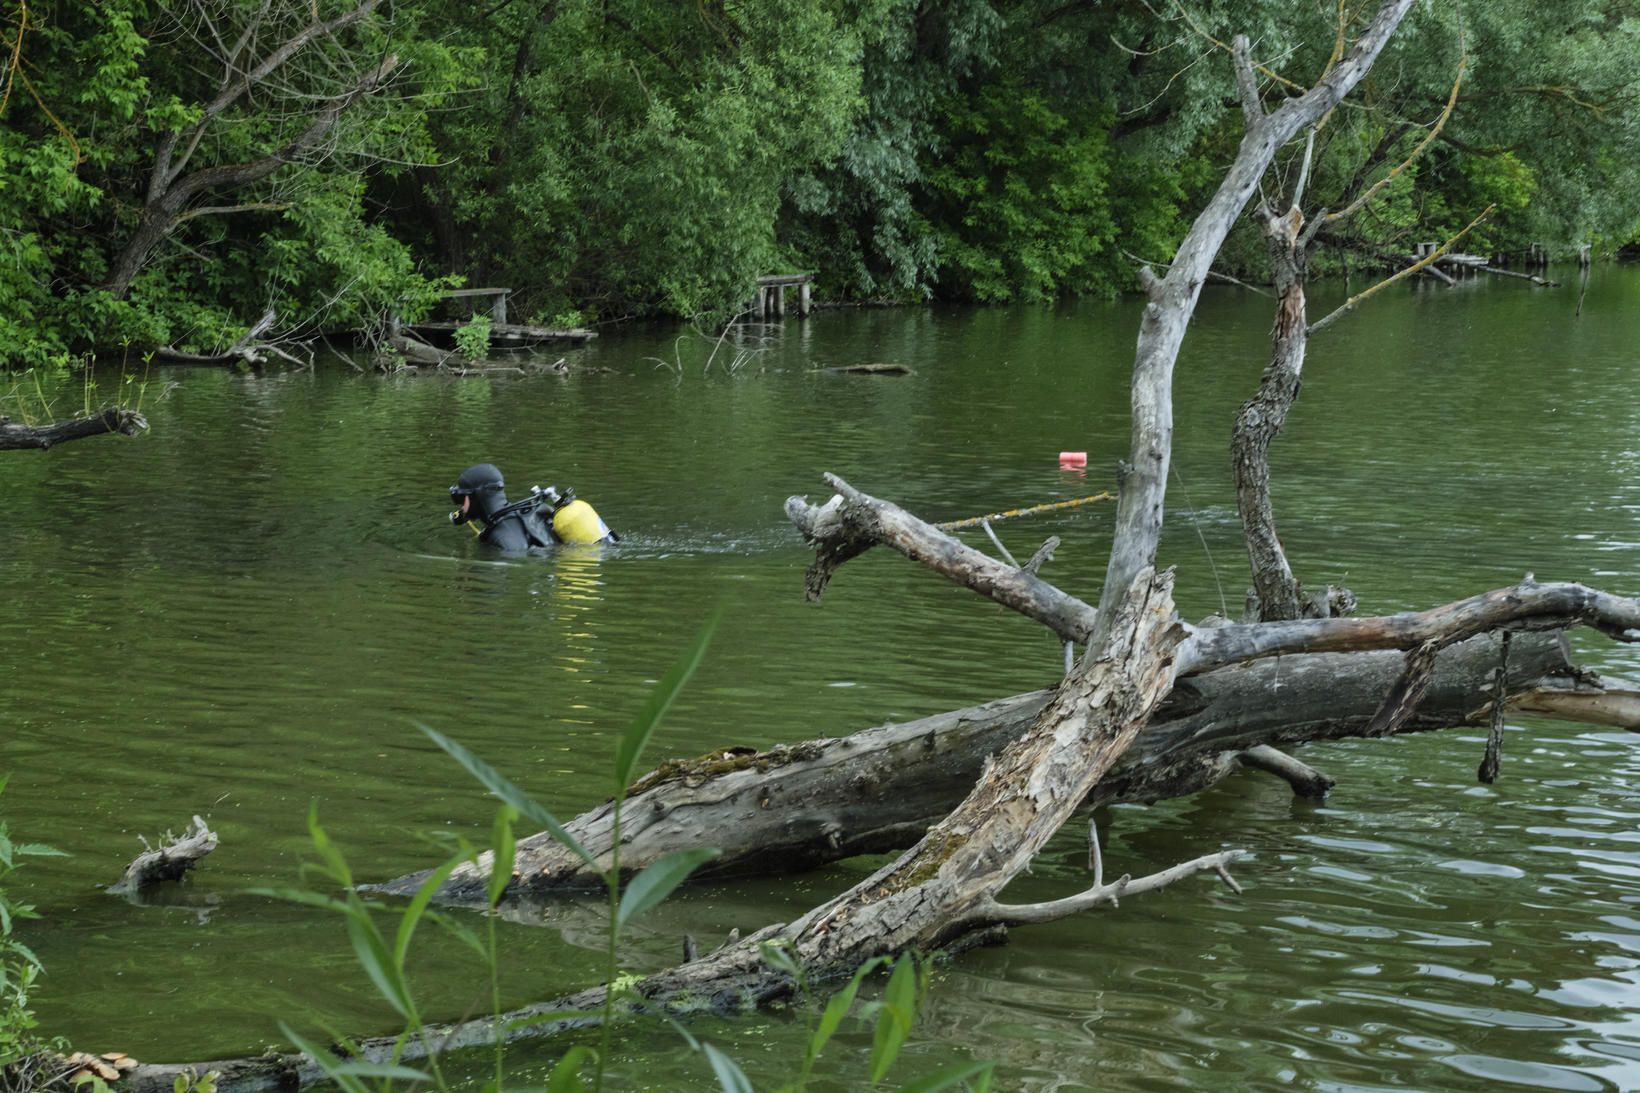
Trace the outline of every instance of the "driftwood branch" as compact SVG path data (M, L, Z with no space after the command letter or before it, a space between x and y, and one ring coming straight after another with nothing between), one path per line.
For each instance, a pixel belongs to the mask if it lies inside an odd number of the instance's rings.
M233 345L218 353L201 354L178 350L169 346L161 347L155 354L170 363L207 365L241 364L260 364L264 359L264 353L274 350L274 346L257 341L273 327L277 320L277 313L271 306L262 315Z
M178 836L166 838L162 845L146 849L127 866L119 880L109 888L112 893L131 896L155 884L179 880L218 846L218 837L197 814L188 829Z
M1202 856L1139 878L1126 875L1108 884L1097 881L1081 893L1060 899L1023 905L1005 904L990 899L974 909L968 922L1009 925L1038 924L1051 922L1093 909L1119 906L1119 898L1153 891L1202 872L1215 871L1236 893L1241 891L1227 872L1229 864L1249 855L1245 850L1233 849Z
M143 415L133 410L110 407L94 414L44 426L31 426L18 423L7 417L0 416L0 450L45 449L66 441L110 433L133 436L149 427Z
M1287 754L1268 745L1259 744L1239 754L1238 759L1245 766L1272 774L1288 782L1298 797L1322 800L1337 782Z
M1495 782L1500 768L1501 747L1503 736L1505 702L1495 701L1491 713L1488 737L1483 759L1477 771L1477 779L1487 785ZM1510 634L1505 631L1498 665L1494 673L1493 694L1499 696L1508 695L1508 669Z
M1194 629L1180 650L1178 661L1180 676L1272 655L1301 652L1355 651L1388 648L1412 650L1431 641L1442 646L1495 629L1546 630L1585 624L1620 642L1640 642L1640 602L1575 583L1538 583L1528 580L1516 586L1488 592L1420 612L1381 617L1315 619Z
M787 514L818 553L804 580L810 599L818 599L837 568L875 544L884 544L985 596L1045 624L1064 640L1086 641L1095 621L1094 608L1036 576L1030 564L1022 567L989 557L891 503L869 496L832 474L825 479L838 493L823 506L813 506L800 496L786 501Z

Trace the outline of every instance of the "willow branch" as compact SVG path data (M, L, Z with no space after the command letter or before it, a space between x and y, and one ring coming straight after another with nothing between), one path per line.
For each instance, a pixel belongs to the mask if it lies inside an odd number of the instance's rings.
M1453 113L1459 94L1467 64L1467 54L1459 60L1456 76L1443 111L1429 131L1405 159L1345 207L1324 217L1325 221L1330 223L1342 220L1356 213L1414 163L1439 136Z
M1386 288L1431 266L1447 254L1453 246L1495 210L1496 204L1489 206L1466 226L1430 253L1412 264L1351 298L1332 312L1308 327L1308 332L1311 336L1320 332L1367 299Z

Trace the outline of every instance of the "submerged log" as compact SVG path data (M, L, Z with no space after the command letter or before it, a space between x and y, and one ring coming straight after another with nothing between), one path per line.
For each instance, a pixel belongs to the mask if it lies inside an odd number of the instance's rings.
M16 423L10 417L0 416L0 450L38 449L43 450L66 441L110 433L133 436L149 427L143 415L133 410L111 407L90 415L44 426L32 426Z
M723 854L696 873L698 877L796 872L852 856L901 849L912 844L971 788L988 758L1024 732L1052 696L1045 689L922 719L747 753L728 751L664 763L631 786L621 817L623 875L636 872L669 851L714 846ZM1244 767L1269 770L1280 763L1268 753L1278 747L1363 735L1403 666L1399 652L1315 654L1277 658L1181 680L1132 747L1085 802L1090 807L1118 801L1150 802L1195 793ZM1429 689L1402 733L1484 723L1494 697L1488 688L1499 657L1499 638L1486 635L1441 651ZM1579 713L1597 714L1607 693L1595 678L1571 665L1561 633L1519 635L1511 648L1510 701L1543 713L1540 695L1557 692L1580 703ZM545 832L519 841L509 901L601 886L600 876ZM612 809L607 802L565 824L572 835L606 868L611 845ZM457 869L439 892L441 901L483 903L490 856ZM420 871L375 887L386 894L410 895L429 874ZM1623 725L1640 731L1640 708Z

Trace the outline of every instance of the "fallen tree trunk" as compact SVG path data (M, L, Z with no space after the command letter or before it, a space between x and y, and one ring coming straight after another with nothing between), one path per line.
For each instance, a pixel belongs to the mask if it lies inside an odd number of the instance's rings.
M16 423L8 417L0 416L0 450L39 449L44 450L62 442L109 433L116 433L133 436L149 427L146 419L136 411L111 407L90 415L44 426L30 426Z
M908 722L752 752L734 750L664 763L632 785L620 818L622 875L635 873L668 852L707 846L723 852L696 877L796 872L859 854L888 852L910 846L975 783L986 759L1024 732L1052 694L1043 690ZM1180 681L1151 722L1085 804L1156 800L1196 793L1246 765L1268 769L1266 749L1362 735L1404 666L1401 653L1385 651L1366 654L1311 654L1272 659ZM1597 680L1571 665L1561 633L1519 635L1510 648L1509 694L1512 705L1554 716L1543 696L1554 694L1576 717L1640 730L1640 704L1624 705ZM1441 651L1429 691L1402 733L1484 723L1491 704L1491 674L1499 662L1499 638L1485 635ZM545 832L519 841L508 901L603 886L603 876ZM611 846L612 808L606 803L571 820L566 827L606 870ZM484 903L490 858L454 871L437 898L452 903ZM373 888L387 894L410 896L429 873L419 871Z

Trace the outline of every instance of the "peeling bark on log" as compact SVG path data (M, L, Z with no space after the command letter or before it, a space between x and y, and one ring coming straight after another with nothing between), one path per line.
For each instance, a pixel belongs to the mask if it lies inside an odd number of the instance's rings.
M1304 218L1296 204L1286 215L1275 215L1267 209L1260 210L1278 302L1271 334L1271 359L1262 376L1258 392L1241 407L1234 426L1231 461L1239 511L1250 562L1257 602L1255 621L1294 619L1305 616L1305 597L1277 536L1271 495L1268 451L1299 394L1307 344L1307 328L1304 282L1308 270L1305 249L1300 234Z
M15 423L8 417L0 416L0 450L47 449L62 442L109 433L119 433L131 437L148 428L148 423L141 413L128 409L108 408L95 414L45 426L29 426Z
M634 873L669 851L712 846L724 853L694 874L700 878L802 871L855 855L899 850L913 843L972 787L987 758L1023 733L1051 696L1038 691L922 719L743 754L728 752L663 763L632 786L622 816L622 875ZM1364 654L1319 654L1274 658L1178 682L1143 734L1085 802L1154 801L1196 793L1244 766L1268 770L1278 764L1264 749L1364 735L1375 711L1402 669L1402 655L1389 651ZM1484 723L1493 697L1487 689L1498 658L1499 638L1486 635L1442 651L1423 702L1402 733ZM603 881L546 832L520 840L507 901L526 902L558 892L597 888ZM1518 637L1510 654L1517 698L1556 688L1587 703L1607 695L1600 685L1571 664L1559 633ZM607 803L576 817L565 826L604 867L608 864L612 811ZM454 872L438 897L444 902L480 904L485 898L489 856ZM380 893L409 896L428 874L420 871L374 887ZM1312 780L1302 792L1320 796L1325 790Z

